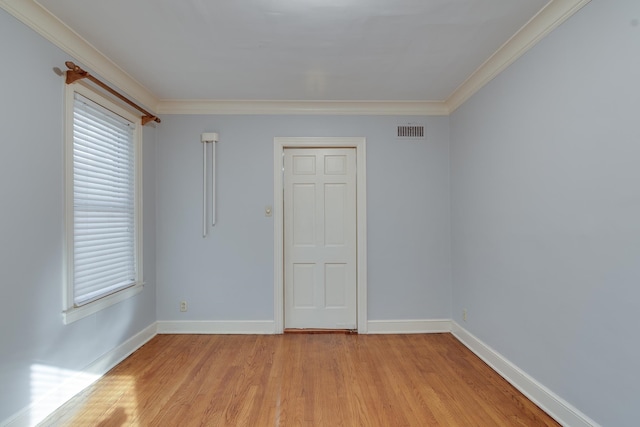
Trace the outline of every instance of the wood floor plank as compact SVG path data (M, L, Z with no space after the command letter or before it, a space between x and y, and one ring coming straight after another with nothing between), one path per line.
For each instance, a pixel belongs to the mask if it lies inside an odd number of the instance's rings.
M275 426L497 426L559 426L556 422L492 370L450 334L381 335L314 334L290 334L286 335L158 335L46 420L44 426Z

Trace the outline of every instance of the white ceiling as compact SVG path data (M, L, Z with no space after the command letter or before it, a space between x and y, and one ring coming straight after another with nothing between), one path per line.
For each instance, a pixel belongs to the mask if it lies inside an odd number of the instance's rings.
M547 0L137 0L38 0L40 4L133 77L160 99L381 101L438 101L447 99L474 71L547 4Z

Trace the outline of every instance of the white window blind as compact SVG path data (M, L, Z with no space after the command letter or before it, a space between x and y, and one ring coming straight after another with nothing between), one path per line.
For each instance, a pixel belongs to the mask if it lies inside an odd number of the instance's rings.
M73 301L77 307L136 284L136 230L135 151L134 138L135 124L75 92L73 110Z

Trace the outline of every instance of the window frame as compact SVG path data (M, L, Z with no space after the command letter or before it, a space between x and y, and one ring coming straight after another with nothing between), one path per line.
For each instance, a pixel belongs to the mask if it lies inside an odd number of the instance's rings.
M65 236L63 294L63 320L65 324L69 324L134 296L141 292L144 286L143 277L143 230L142 199L142 127L140 117L118 105L101 93L79 81L74 83L65 85L65 119L64 150ZM74 279L74 164L73 160L74 146L74 98L75 92L135 124L135 129L133 133L134 155L134 222L135 232L134 236L135 244L134 252L136 271L135 281L131 286L106 294L94 300L81 305L76 305L74 299L75 292Z

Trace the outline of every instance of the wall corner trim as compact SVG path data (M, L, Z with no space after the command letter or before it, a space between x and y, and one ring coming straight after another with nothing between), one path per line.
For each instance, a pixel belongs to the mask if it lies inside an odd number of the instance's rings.
M0 0L0 7L2 8L78 61L90 72L107 80L129 96L133 98L153 111L155 111L158 101L154 95L140 83L74 31L49 12L34 0Z
M413 319L411 320L370 320L367 322L368 328L368 334L407 334L430 333L445 333L451 331L451 321L448 319Z
M273 320L256 320L252 321L230 320L219 320L217 321L157 321L158 326L157 330L158 334L264 334L274 334L275 328L275 324Z
M478 91L535 45L553 30L564 22L592 0L552 0L521 28L495 52L458 87L449 97L446 101L449 112L452 113Z
M158 109L158 114L206 114L229 115L233 114L244 115L377 115L403 116L407 115L430 116L445 116L449 114L449 109L443 101L327 101L321 100L295 101L273 100L182 100L178 99L172 100L159 100Z
M96 360L81 371L68 376L60 385L50 392L5 421L0 421L0 425L4 427L18 427L34 425L42 421L53 414L59 408L69 400L96 381L154 337L157 333L157 326L155 322L150 325L121 344Z
M600 427L598 424L515 365L469 332L453 321L451 332L459 341L479 357L501 376L562 425L577 427Z

